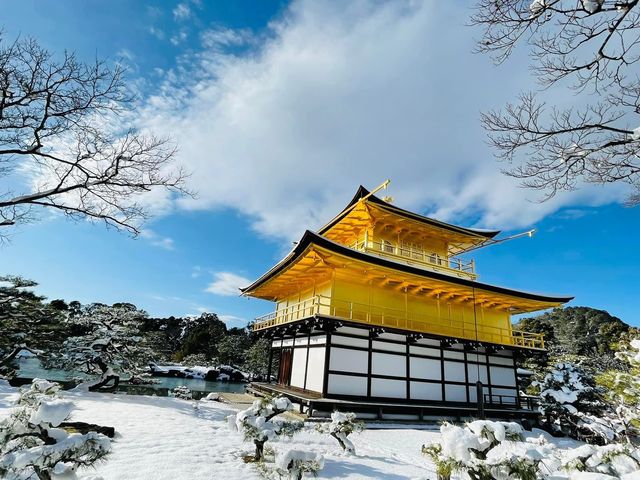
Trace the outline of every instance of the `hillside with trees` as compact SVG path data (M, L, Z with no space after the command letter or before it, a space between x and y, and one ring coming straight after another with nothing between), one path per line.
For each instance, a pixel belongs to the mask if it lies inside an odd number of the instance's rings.
M517 326L521 330L538 333L543 333L545 338L545 346L548 352L544 355L535 355L529 358L528 366L536 369L545 367L558 361L568 360L577 363L595 372L600 372L610 369L623 370L623 363L616 357L615 352L618 348L618 344L623 343L635 330L622 320L611 315L607 311L584 307L558 308L539 316L521 319Z

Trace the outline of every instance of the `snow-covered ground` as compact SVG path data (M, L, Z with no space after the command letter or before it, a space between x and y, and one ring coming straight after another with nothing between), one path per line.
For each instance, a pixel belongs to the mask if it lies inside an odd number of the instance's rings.
M230 431L226 417L237 412L227 405L212 401L195 402L175 398L77 392L64 392L64 397L73 401L76 407L70 420L115 427L117 433L112 445L112 453L107 461L94 468L78 472L80 478L101 478L105 480L132 480L141 479L192 480L205 479L238 480L261 478L254 464L244 462L241 457L254 452L253 444L243 442L241 433ZM317 477L321 479L379 479L392 480L415 479L436 479L435 467L421 451L422 445L439 442L443 437L436 426L390 424L369 426L364 432L352 434L349 438L355 446L356 456L343 453L335 440L325 433L317 432L313 424L309 424L292 438L268 444L277 451L296 450L318 453L324 456L324 467ZM8 416L17 398L17 390L0 380L0 419ZM548 442L563 450L581 445L573 440L546 437ZM618 478L577 473L569 478L591 479ZM543 432L536 431L526 434L530 438L537 438ZM640 472L636 472L629 478L640 480Z
M81 477L98 475L107 480L163 479L180 480L218 479L227 480L261 478L253 465L244 463L240 456L253 452L253 444L243 443L240 433L229 432L226 419L228 415L235 412L225 405L215 402L200 402L199 409L194 409L193 402L173 398L65 392L65 397L74 401L76 406L71 419L115 427L117 434L114 440L112 454L106 462L93 469L79 472ZM298 434L294 438L271 444L276 448L291 448L321 452L325 457L325 466L317 478L324 479L434 479L433 467L420 452L421 445L437 440L439 433L434 430L422 430L417 427L372 429L351 436L357 450L357 456L343 455L336 441L327 435L319 433L310 425L307 430ZM16 397L16 390L0 386L0 418L7 416Z

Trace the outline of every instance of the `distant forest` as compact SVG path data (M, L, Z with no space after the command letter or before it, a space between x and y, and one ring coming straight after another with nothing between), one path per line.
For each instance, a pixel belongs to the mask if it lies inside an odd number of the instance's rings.
M204 313L194 317L178 317L156 318L131 303L118 303L111 305L96 303L84 305L77 301L54 300L48 301L37 293L37 283L17 276L0 276L0 368L10 371L17 350L24 347L36 352L46 365L67 368L88 366L100 355L111 361L111 367L122 372L138 373L146 369L148 362L180 362L187 366L231 365L252 373L264 374L267 366L268 343L257 338L249 328L230 328L213 313Z

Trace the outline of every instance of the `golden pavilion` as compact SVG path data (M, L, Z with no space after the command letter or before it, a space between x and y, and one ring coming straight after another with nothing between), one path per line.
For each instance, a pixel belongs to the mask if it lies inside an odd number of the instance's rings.
M244 295L275 302L275 311L256 319L252 330L272 340L268 378L277 375L275 383L253 384L253 389L288 394L311 413L340 407L363 411L373 410L378 415L401 415L412 412L420 416L447 413L458 417L474 413L480 404L493 416L517 416L532 408L518 389L517 355L524 350L545 351L542 334L524 332L513 327L510 316L560 306L573 297L553 297L515 290L479 282L474 261L460 259L459 255L497 242L499 232L466 228L438 221L400 208L378 197L361 186L344 210L317 232L306 231L290 253L270 270L242 291Z

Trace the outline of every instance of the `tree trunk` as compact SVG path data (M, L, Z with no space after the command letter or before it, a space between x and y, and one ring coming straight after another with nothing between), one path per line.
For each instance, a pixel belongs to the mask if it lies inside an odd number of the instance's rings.
M51 480L51 476L49 472L45 470L43 470L38 467L34 467L34 470L39 480Z
M345 452L347 449L347 447L341 438L334 432L333 432L329 434L337 440L339 444Z
M33 354L37 356L38 352L28 347L24 346L18 346L20 347L15 347L11 352L2 359L0 361L0 366L4 366L9 364L11 361L15 359L20 352L24 350L28 351Z
M254 443L256 447L254 460L257 461L262 461L264 458L264 447L265 441L262 441L254 440Z
M102 375L98 383L92 385L88 387L88 391L108 391L112 392L116 390L119 384L120 377L112 371L109 373L110 370L108 366L100 356L92 361L99 367L102 372ZM113 385L105 388L105 386L110 383L113 379Z
M85 434L89 432L96 432L104 435L112 439L115 435L115 431L114 427L103 426L81 422L63 422L58 426L63 429L72 429L82 434Z

